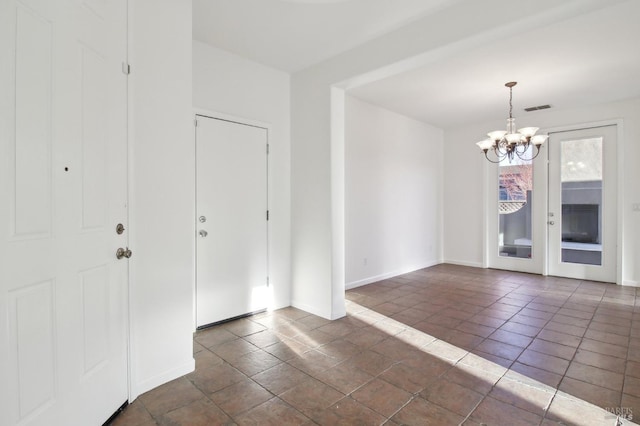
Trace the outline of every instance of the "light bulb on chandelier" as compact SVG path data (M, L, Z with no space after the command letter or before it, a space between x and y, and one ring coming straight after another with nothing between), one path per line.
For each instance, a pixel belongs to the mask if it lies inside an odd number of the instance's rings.
M516 157L526 161L530 161L538 156L541 146L547 139L549 135L536 135L538 127L527 127L516 130L515 121L512 115L512 91L517 82L509 82L504 85L509 88L510 92L509 105L509 117L507 121L507 131L499 130L488 133L488 138L475 144L484 152L486 159L493 163L498 163L505 159L511 161ZM526 156L531 145L535 146L536 150L535 154L527 158ZM488 155L488 150L492 150L497 158L497 161L491 160Z

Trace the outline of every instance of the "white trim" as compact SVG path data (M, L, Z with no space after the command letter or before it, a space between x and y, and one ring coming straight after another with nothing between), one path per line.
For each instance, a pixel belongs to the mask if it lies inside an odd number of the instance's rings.
M625 142L623 128L623 119L611 120L616 123L617 137L616 143L617 157L617 169L618 173L617 180L617 229L617 237L616 242L617 246L616 283L620 285L624 285L623 277L624 259L624 212L625 208L624 173L624 156ZM639 284L636 281L636 286Z
M478 268L482 268L486 269L489 268L482 263L484 262L475 262L465 261L459 260L445 259L443 263L448 264Z
M314 315L327 319L332 320L338 318L332 318L331 313L324 311L318 309L314 306L299 302L292 298L291 305L293 307L302 310Z
M345 290L349 290L355 288L386 279L394 277L412 272L429 267L442 263L441 261L436 260L432 260L418 266L413 266L394 271L389 272L345 284Z
M193 108L193 112L195 116L200 116L209 118L222 120L234 122L241 124L252 126L259 127L267 129L270 134L271 132L272 125L268 123L261 121L233 115L225 113L197 108Z
M631 280L624 280L622 283L623 286L638 287L640 287L640 282Z
M135 88L131 74L128 74L126 80L127 112L126 110L127 130L127 210L126 225L129 230L126 234L128 247L136 247L135 233L135 229L131 230L132 217L134 217L135 205L134 157L134 152L135 133L133 109ZM132 402L137 395L134 394L134 385L135 370L133 366L134 352L135 352L134 343L135 332L134 327L134 315L132 303L133 297L132 285L135 281L135 267L131 262L127 262L127 290L126 294L127 300L127 375L128 401ZM133 19L134 15L133 10L133 2L127 0L127 22L126 26L127 36L126 60L127 64L131 64L132 58L132 47L134 43Z
M615 125L622 125L622 119L609 119L611 120L606 120L590 122L585 122L576 124L568 125L564 125L547 128L543 129L545 133L556 133L573 131L578 130L585 130L591 128L601 127Z
M177 367L137 384L134 388L132 388L129 402L133 402L140 395L148 391L194 371L195 369L195 358L190 358L184 363Z
M345 250L346 245L345 226L345 122L345 90L335 87L331 87L330 101L331 105L330 110L330 153L331 157L330 164L331 238L331 285L330 302L332 319L339 318L346 315L346 309L344 292L346 279Z
M192 332L196 333L197 327L197 249L197 245L198 225L196 220L197 214L197 135L197 127L196 123L198 114L194 114L194 122L192 127L193 131L192 138L193 142L194 156L192 166L193 168L192 183L194 190L194 195L193 206L195 215L193 219L193 226L192 230L193 240L193 246L194 250L191 265L193 271L192 304L193 307L192 312L192 321L193 325Z
M483 226L482 235L482 248L483 246L482 260L479 266L486 269L490 267L489 255L490 249L489 244L489 230L490 226L489 221L490 214L489 213L489 204L488 200L489 196L490 178L490 168L491 164L485 159L482 166L483 176L483 213L482 222Z

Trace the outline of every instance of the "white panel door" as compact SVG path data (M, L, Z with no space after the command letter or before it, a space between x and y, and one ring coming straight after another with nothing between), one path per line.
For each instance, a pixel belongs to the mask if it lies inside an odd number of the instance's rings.
M116 234L116 223L127 225L127 86L120 62L126 61L127 0L3 0L0 4L0 197L0 425L92 425L104 423L127 399L127 261L115 259L116 248L127 246L127 232Z
M196 225L197 233L197 308L196 322L198 327L261 310L267 306L267 130L263 128L199 116L196 129L197 211Z
M548 142L549 158L548 266L550 275L609 282L616 282L617 262L617 208L616 125L588 129L560 132L551 134Z

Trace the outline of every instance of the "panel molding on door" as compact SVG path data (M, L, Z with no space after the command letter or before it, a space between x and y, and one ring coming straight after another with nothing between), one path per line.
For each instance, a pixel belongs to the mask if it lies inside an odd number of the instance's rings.
M618 254L617 240L618 234L617 193L618 189L617 162L617 126L613 124L573 130L550 132L548 147L549 151L548 212L548 275L607 282L617 282Z
M268 202L268 130L262 127L216 118L197 116L196 137L196 253L196 326L200 327L261 310L267 308L268 246L268 224L267 220Z
M0 421L1 425L102 424L128 399L128 327L127 318L128 272L126 262L115 260L117 246L127 246L127 236L115 233L116 224L127 220L127 83L120 64L127 56L127 0L36 1L4 0L0 2L0 119L0 156L8 167L0 167L0 199L8 205L0 209L0 324Z

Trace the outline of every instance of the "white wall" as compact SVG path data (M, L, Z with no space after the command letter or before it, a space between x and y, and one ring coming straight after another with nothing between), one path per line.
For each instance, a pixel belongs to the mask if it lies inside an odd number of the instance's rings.
M292 121L292 305L328 318L334 318L344 315L344 280L340 271L344 269L344 258L334 244L342 226L343 206L340 201L340 176L344 171L340 164L332 164L332 159L340 159L340 150L345 148L336 142L339 124L331 112L332 98L332 86L347 88L436 61L453 54L518 33L522 25L534 25L541 19L548 23L557 22L579 13L607 5L604 0L565 3L552 0L540 0L536 2L515 2L508 0L488 0L481 2L470 0L461 0L444 9L409 24L391 33L292 75L291 103ZM488 10L492 10L491 26L477 16L486 16Z
M197 108L264 123L270 125L269 140L270 145L269 164L269 207L270 211L269 232L269 260L271 299L269 305L270 310L287 306L291 304L290 256L290 75L264 66L197 41L193 41L193 104Z
M444 140L445 175L444 180L444 261L472 265L481 265L483 260L483 202L482 198L484 189L483 170L485 159L474 144L490 129L504 127L504 120L445 131ZM640 212L632 212L632 205L640 202L640 170L638 166L640 159L640 99L631 100L568 110L549 110L526 114L526 122L541 127L541 133L546 128L554 128L607 120L623 119L623 140L618 142L623 146L622 158L623 162L618 166L623 168L622 191L618 196L622 198L622 219L623 241L619 242L622 246L622 284L638 285L640 278L639 254L640 248ZM525 119L521 114L520 122Z
M351 97L346 98L345 173L346 275L346 287L351 288L439 263L441 258L440 245L442 200L441 196L443 164L443 130L434 127Z
M191 58L192 16L190 0L137 0L130 3L130 61L132 69L129 80L130 150L130 244L133 254L130 264L131 377L131 400L146 391L193 370L194 364L192 353L194 266L194 167Z

